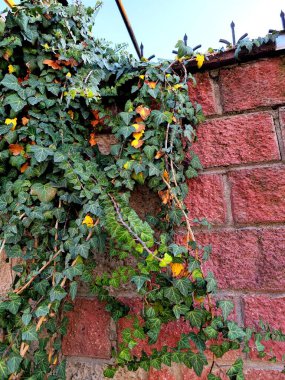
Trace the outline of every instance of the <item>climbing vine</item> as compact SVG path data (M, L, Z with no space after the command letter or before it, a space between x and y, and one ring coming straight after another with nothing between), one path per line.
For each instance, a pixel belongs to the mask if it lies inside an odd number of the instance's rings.
M208 223L204 220L197 220L185 207L183 201L188 191L187 180L197 176L201 165L192 148L198 126L203 119L201 107L188 99L188 82L195 81L185 68L185 60L196 59L199 68L205 58L178 41L178 56L174 62L162 61L153 64L144 60L139 62L125 52L123 45L113 48L92 36L93 18L100 6L86 8L79 4L64 6L56 2L24 1L9 11L1 28L0 49L0 172L0 251L12 265L14 282L0 304L0 326L2 330L0 372L0 379L65 379L65 362L60 353L62 336L66 333L67 321L66 312L70 311L80 281L88 282L92 293L105 303L114 320L129 316L132 326L122 331L122 338L114 354L114 365L105 368L105 377L112 377L119 366L127 366L129 370L156 368L176 362L185 364L199 376L207 365L209 380L219 380L221 375L215 361L228 351L243 348L244 353L250 350L250 340L254 339L256 349L263 355L262 338L284 340L282 333L262 324L260 331L242 328L229 317L234 305L228 300L215 301L212 296L217 288L213 273L204 271L203 264L210 256L210 246L201 246L195 239L192 226ZM163 324L182 319L189 327L189 332L181 334L176 347L154 348ZM115 293L121 286L131 286L137 293L142 305L140 314L135 316ZM139 216L137 188L147 188L160 209L143 217ZM226 373L229 379L242 379L243 360L238 359ZM115 139L107 153L99 146L104 133ZM141 340L148 342L151 352L134 354L134 349ZM95 270L107 254L114 265L99 273Z

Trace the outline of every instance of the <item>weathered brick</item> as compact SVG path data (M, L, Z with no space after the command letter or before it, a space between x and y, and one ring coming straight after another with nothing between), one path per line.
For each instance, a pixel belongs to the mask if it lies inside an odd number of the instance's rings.
M220 73L220 77L221 91L224 111L226 112L251 109L261 106L270 106L285 103L285 94L284 90L285 78L285 73L284 58L277 57L264 60L260 60L254 63L252 62L238 66L222 69Z
M250 369L245 372L245 380L285 380L285 374L282 374L281 371L269 370L265 370L259 369L261 370L255 369Z
M279 166L281 167L262 168L247 170L241 170L230 173L229 177L231 185L234 220L239 223L251 223L274 222L285 222L285 166Z
M179 375L179 368L176 368L178 367L174 365L171 367L164 367L160 370L153 369L153 368L149 370L148 380L177 380Z
M257 282L258 274L256 270L257 265L260 255L258 244L258 232L255 230L227 230L208 233L203 233L196 234L197 240L202 244L212 244L212 255L206 265L207 268L213 271L217 279L219 288L222 289L257 289Z
M258 284L260 289L264 289L274 291L278 290L283 291L285 290L285 228L270 228L261 230L261 240L260 238L262 255L257 265L256 271L258 274Z
M283 140L283 144L285 145L285 107L283 107L279 109L279 119L281 127L282 136Z
M201 375L202 376L197 376L193 370L183 366L181 369L182 376L182 380L206 380L208 379L208 375L210 372L210 367L205 367ZM212 371L213 374L220 377L221 380L229 380L228 376L226 376L226 372L229 367L222 367L218 368L214 367Z
M188 81L188 87L190 100L193 104L198 103L202 106L203 111L206 116L220 113L219 112L219 106L217 102L217 95L215 94L215 90L213 81L210 77L208 71L203 73L198 73L194 75L197 85L195 86L192 81Z
M226 219L226 208L224 196L222 177L219 175L202 175L196 179L188 180L189 191L187 196L185 200L185 204L189 211L190 218L206 218L211 223L218 225L224 224Z
M71 356L82 356L98 358L110 358L111 353L110 330L110 316L105 310L104 304L95 299L91 299L77 298L75 302L74 310L68 314L69 319L68 330L67 334L63 340L62 350L64 355Z
M280 159L280 156L272 116L269 112L261 112L257 113L247 114L220 118L207 121L198 128L198 142L194 144L194 149L200 158L203 166L206 167L225 166L233 164L260 162Z
M17 259L13 258L7 259L5 252L6 251L3 251L0 256L0 279L1 277L0 285L0 296L3 296L7 294L7 293L11 288L16 275L16 273L12 269L13 266L20 263L20 259Z
M260 320L261 320L265 323L269 323L272 328L281 329L284 333L285 329L285 298L274 298L267 296L247 296L243 298L244 320L246 326L252 326L257 327ZM282 356L285 351L285 342L272 342L270 341L266 342L262 341L262 343L265 347L265 352L271 356L276 356L277 360L282 360ZM256 348L255 350L252 344L253 349L250 355L251 358L256 360L258 358ZM268 356L264 359L268 361Z

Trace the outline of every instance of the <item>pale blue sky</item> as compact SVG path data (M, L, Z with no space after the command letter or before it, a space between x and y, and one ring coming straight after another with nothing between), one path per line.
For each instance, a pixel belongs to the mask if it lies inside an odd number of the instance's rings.
M200 43L202 44L201 52L206 51L209 47L218 48L224 45L218 42L220 38L231 40L231 33L230 24L232 20L236 23L236 38L247 32L251 38L267 35L269 29L281 29L280 11L285 9L285 0L204 0L200 1L188 0L122 0L132 25L139 44L143 42L145 49L145 57L155 53L157 57L168 58L173 56L172 51L178 39L182 39L185 33L188 35L188 44L192 47ZM129 43L129 50L135 54L133 47L114 0L105 0L102 8L97 17L94 32L96 36L104 38L115 43L124 42ZM96 0L83 0L84 4L93 5Z

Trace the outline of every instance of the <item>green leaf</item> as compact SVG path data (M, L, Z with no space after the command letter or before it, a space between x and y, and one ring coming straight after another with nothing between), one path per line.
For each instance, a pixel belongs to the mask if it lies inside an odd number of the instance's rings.
M6 304L6 309L12 313L12 314L16 315L21 305L21 297L15 294L11 294L9 302L8 300Z
M148 145L146 146L145 146L143 150L145 154L148 159L149 160L151 161L153 159L154 155L157 150L158 149L154 146L150 146Z
M231 344L230 342L226 341L219 345L217 344L212 344L210 347L210 351L214 353L217 358L221 358L224 354L230 350Z
M188 278L184 277L185 278L178 279L174 281L174 287L178 289L183 296L187 297L192 289L192 284L190 280Z
M231 321L229 321L227 325L229 331L228 332L228 338L232 340L239 339L243 338L246 334L244 330L238 326L235 322Z
M234 309L234 305L232 301L226 300L222 300L217 302L217 306L222 310L222 313L224 320L228 320L227 319L229 315L233 310Z
M132 357L131 352L129 348L126 348L122 349L119 353L119 358L124 360L125 361L131 361Z
M49 313L50 309L47 304L43 304L41 305L36 309L35 314L38 317L45 316Z
M137 287L137 291L140 291L143 286L146 283L144 282L150 281L150 278L145 276L133 276L131 280L133 282L134 282Z
M22 316L22 321L25 326L27 326L30 322L32 318L32 314L30 313L24 313Z
M124 122L126 125L127 126L128 126L134 114L135 113L124 112L120 112L119 114L121 118Z
M57 287L52 288L50 292L50 299L52 302L56 300L61 301L67 294L64 289L63 289L59 286L55 286Z
M214 374L208 374L208 375L207 379L210 380L221 380L221 377L213 375Z
M198 156L194 154L192 154L192 159L190 163L191 166L195 169L203 169L203 168L200 161Z
M109 378L113 378L117 370L117 368L110 366L108 366L104 371L103 373L104 377Z
M196 354L192 352L190 352L189 355L189 360L193 368L193 369L197 375L197 376L201 376L204 367L207 363L207 360L204 354L200 353Z
M13 111L17 113L22 110L27 103L26 101L22 100L19 96L15 94L10 94L12 95L7 96L4 101L4 105L10 105Z
M33 145L29 148L30 152L34 153L34 156L37 161L38 162L42 162L46 160L48 156L53 156L54 154L54 153L51 149L43 147L44 146L35 145Z
M239 376L239 380L240 380L244 379L243 372L243 360L240 358L235 361L235 362L227 372L227 374L231 380L232 377L234 379L238 374Z
M185 315L189 310L189 307L185 305L182 305L178 304L173 307L173 312L176 318L179 319L181 315Z
M41 202L49 202L54 199L57 193L57 189L50 184L49 183L45 184L40 183L36 183L32 185L31 190L31 195L36 195Z
M78 286L76 281L74 281L70 283L70 295L72 300L74 300L76 296L77 292L77 288Z
M28 341L34 341L38 340L38 335L36 330L36 326L32 325L29 326L23 329L22 334L22 339Z
M153 119L155 124L157 125L155 126L158 126L163 123L167 121L167 116L162 112L158 110L152 110L151 115Z
M204 321L204 315L203 311L202 311L198 309L190 311L187 315L187 320L188 318L192 327L196 327L200 328Z
M207 291L208 293L212 293L216 291L217 289L217 283L215 279L214 274L211 272L209 272L206 278L207 284Z
M179 291L173 287L169 287L164 289L164 296L169 299L172 303L177 304L181 301L181 295Z
M8 369L6 364L4 360L0 360L0 378L4 380L5 379L7 379L8 373Z
M8 359L7 363L7 367L10 374L11 374L17 371L21 363L23 358L22 357L18 355L12 354L12 356Z
M119 134L123 136L125 139L129 137L132 133L136 131L136 129L134 127L130 126L126 126L119 129Z
M211 326L207 326L204 330L204 332L210 340L211 339L216 339L218 336L218 331Z
M22 88L21 87L18 82L17 78L12 74L6 74L4 77L4 78L0 83L5 87L11 90L18 91Z

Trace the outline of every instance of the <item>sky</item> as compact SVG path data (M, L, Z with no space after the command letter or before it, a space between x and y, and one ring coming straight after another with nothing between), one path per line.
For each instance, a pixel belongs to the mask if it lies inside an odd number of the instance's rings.
M157 58L169 58L173 57L172 51L175 47L176 42L184 37L185 32L188 36L188 45L192 47L202 43L201 52L205 52L209 47L218 48L225 46L219 42L220 37L231 41L231 32L230 23L234 20L236 27L236 34L237 40L243 33L248 33L250 38L262 37L266 35L269 29L282 30L282 25L280 17L280 11L285 9L285 0L204 0L200 1L190 0L122 0L139 44L142 42L144 46L144 56L155 54ZM115 0L104 0L102 8L97 16L94 31L95 36L117 43L128 43L128 49L131 53L136 54L116 4ZM94 5L96 0L82 0L85 5Z

